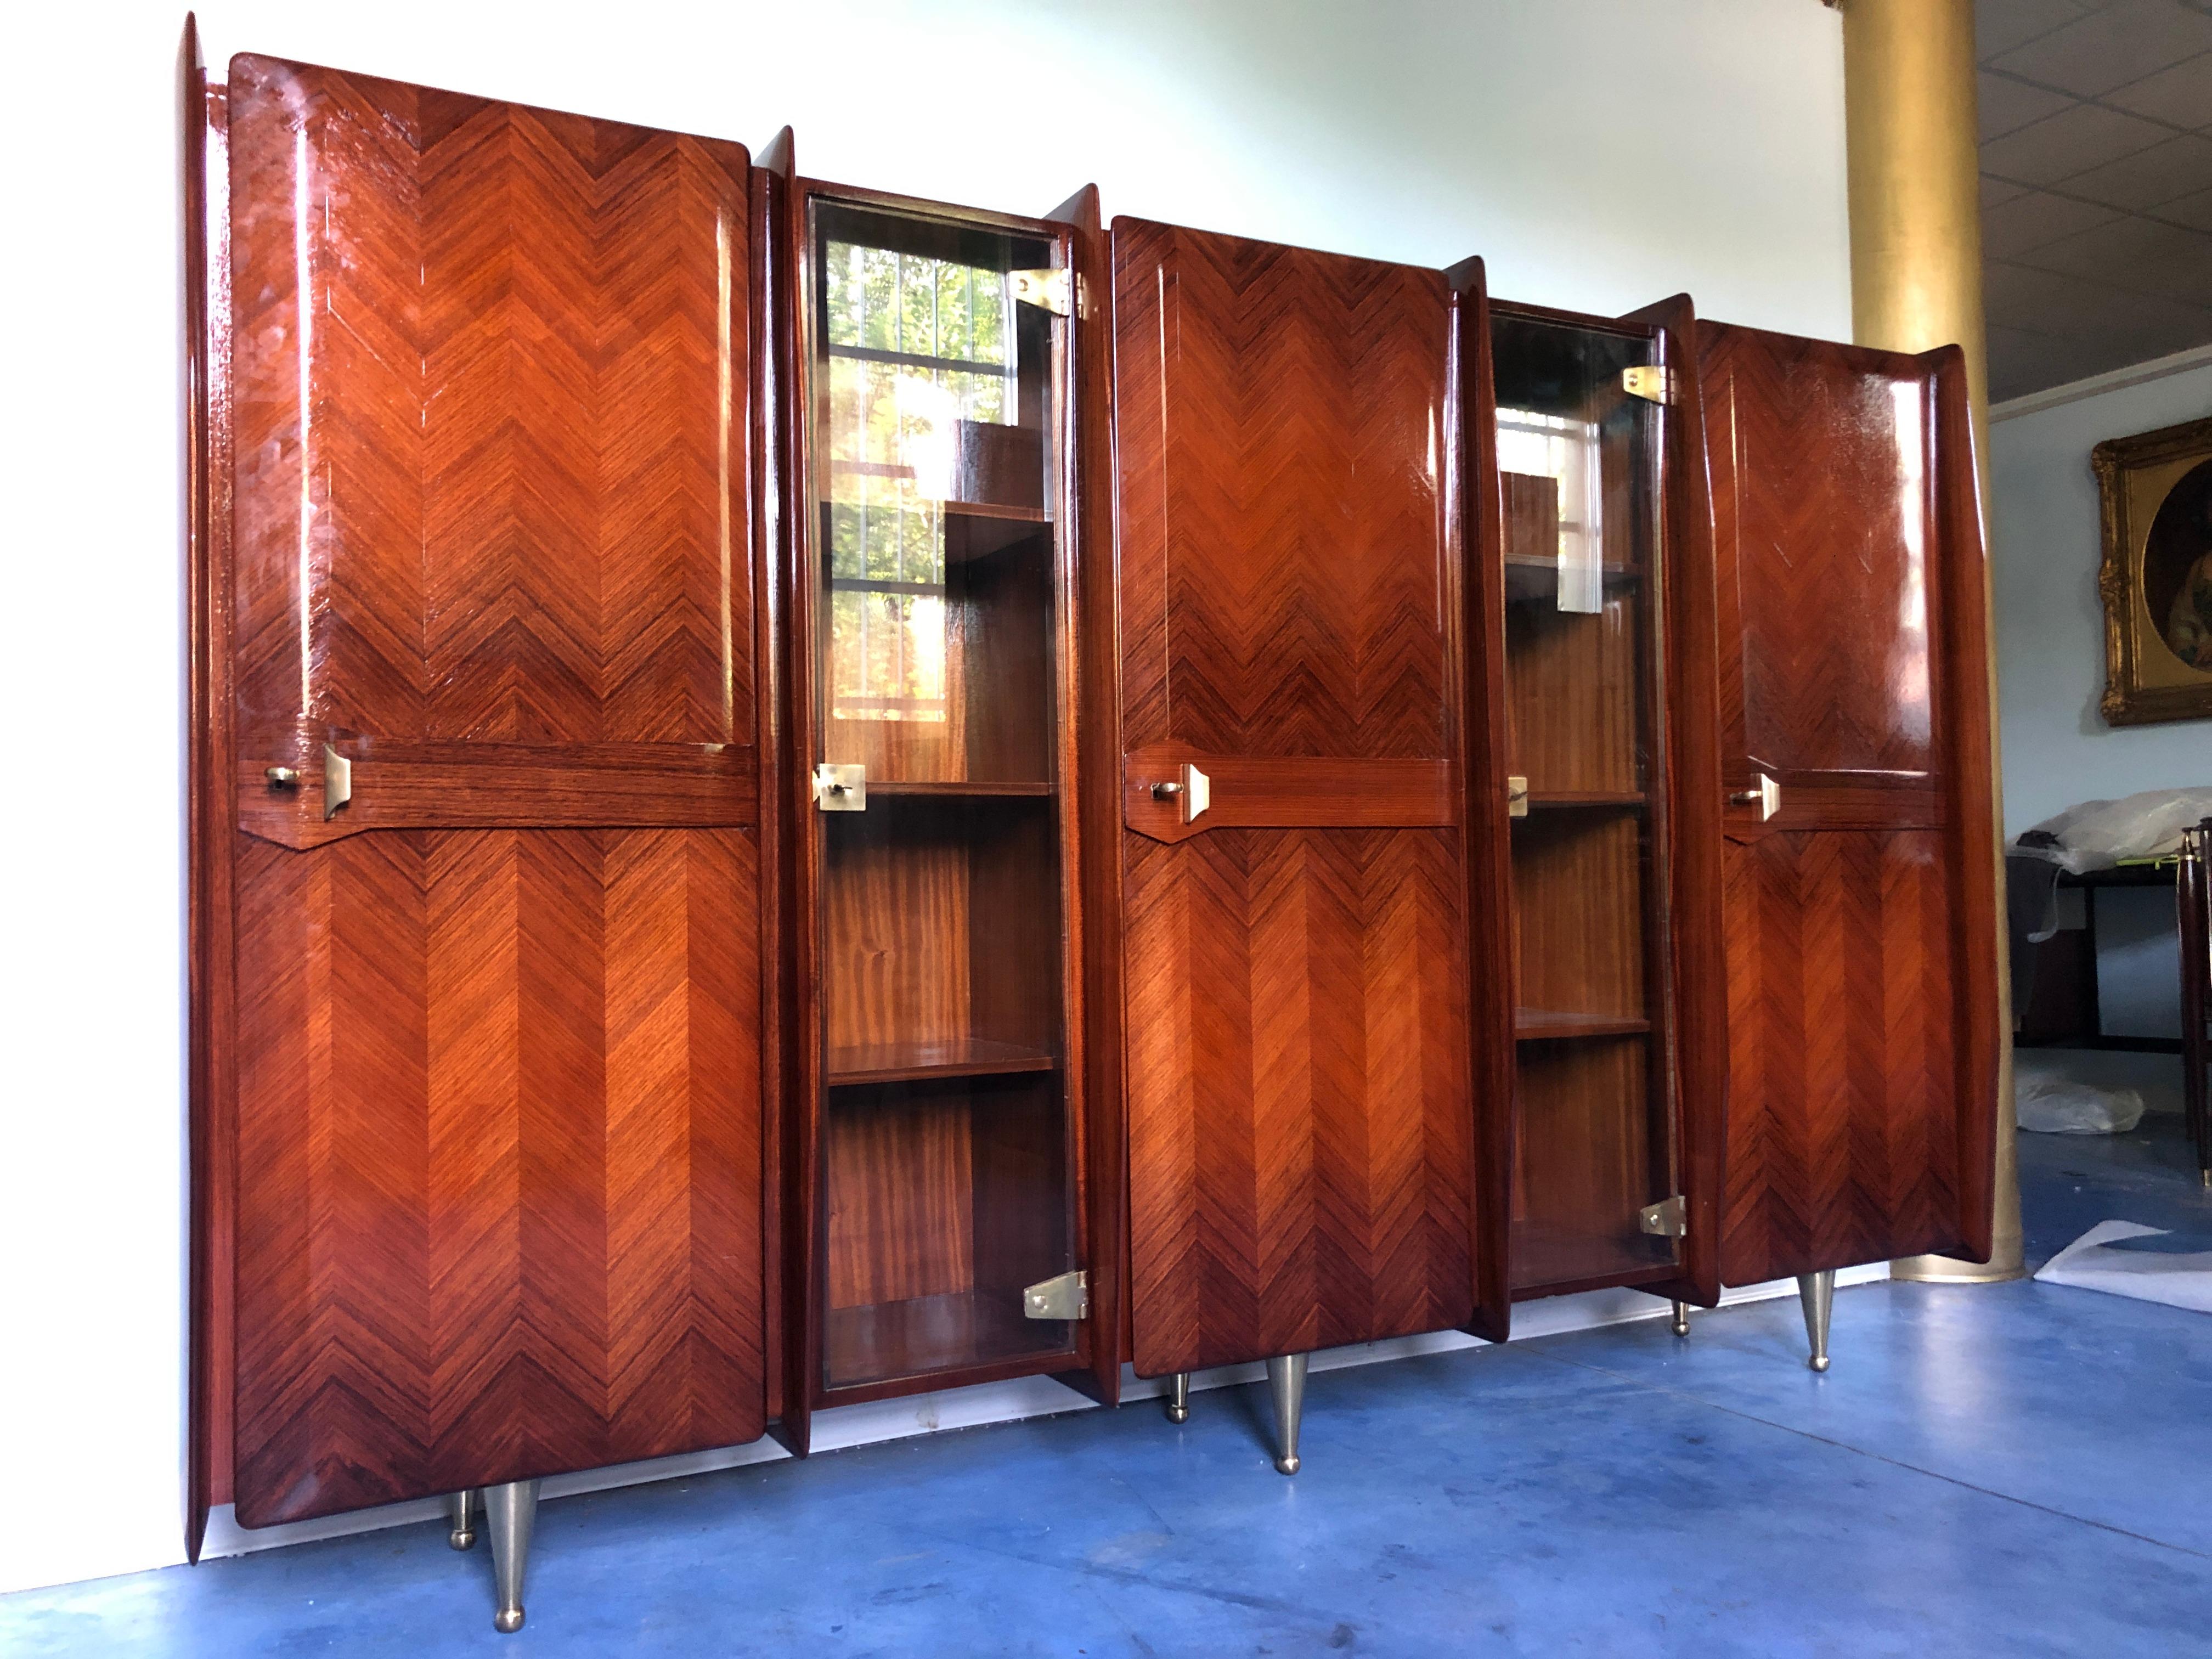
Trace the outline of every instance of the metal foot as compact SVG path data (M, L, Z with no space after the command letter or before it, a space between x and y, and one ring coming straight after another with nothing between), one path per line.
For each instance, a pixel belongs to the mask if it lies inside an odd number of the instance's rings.
M1273 1461L1276 1470L1285 1475L1295 1475L1301 1467L1298 1449L1304 1394L1308 1366L1308 1355L1301 1353L1267 1360L1266 1370L1278 1426L1279 1453Z
M1180 1425L1188 1421L1189 1412L1190 1373L1178 1373L1172 1376L1165 1413L1170 1423Z
M1797 1277L1809 1348L1808 1364L1814 1372L1826 1372L1829 1368L1828 1343L1836 1275L1833 1269Z
M1670 1331L1675 1337L1686 1337L1689 1333L1689 1304L1685 1301L1674 1300L1671 1304Z
M539 1483L533 1480L488 1487L483 1492L498 1598L495 1628L504 1634L521 1629L525 1620L521 1593L534 1524Z
M476 1540L476 1533L472 1522L472 1516L479 1500L474 1488L447 1494L446 1504L450 1526L448 1546L457 1551L466 1551L472 1547Z

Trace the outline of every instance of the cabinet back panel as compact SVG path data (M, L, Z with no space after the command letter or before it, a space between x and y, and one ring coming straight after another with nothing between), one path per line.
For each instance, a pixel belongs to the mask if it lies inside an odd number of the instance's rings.
M1524 1008L1624 1017L1647 1016L1642 835L1644 826L1641 817L1607 811L1540 809L1516 823L1512 837L1518 1000Z
M1505 613L1510 671L1506 676L1516 771L1528 779L1531 792L1634 792L1644 787L1638 753L1638 676L1639 672L1637 606L1616 596L1595 613L1567 612L1541 600L1508 605Z
M1519 1121L1514 1170L1512 1279L1516 1291L1633 1273L1673 1260L1672 1240L1641 1233L1637 1215L1643 1206L1667 1195L1663 1155L1655 1162L1653 1148L1665 1146L1663 1118L1655 1127L1649 1068L1649 1038L1629 1036L1522 1043L1519 1054Z

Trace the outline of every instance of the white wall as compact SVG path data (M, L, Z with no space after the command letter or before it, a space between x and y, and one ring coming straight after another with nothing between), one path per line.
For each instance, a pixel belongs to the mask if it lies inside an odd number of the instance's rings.
M2098 710L2104 685L2103 612L2096 583L2101 553L2099 490L2088 459L2095 443L2212 415L2212 362L2016 416L1996 409L1990 443L1994 619L1998 654L2006 830L2011 836L2076 802L2160 787L2212 786L2212 724L2201 720L2119 727L2107 726Z
M1840 337L1849 331L1839 25L1816 0L955 0L929 7L866 1L486 4L478 0L304 5L297 0L210 0L200 13L211 66L245 49L757 143L792 122L805 172L978 205L1040 212L1090 179L1115 211L1433 264L1485 254L1496 293L1613 312L1690 289L1708 315ZM5 674L9 997L0 1129L0 1589L175 1561L181 1540L183 1218L179 317L175 82L179 3L29 7L10 20L10 254L0 274L11 330ZM997 135L951 140L938 130L939 86L997 89Z

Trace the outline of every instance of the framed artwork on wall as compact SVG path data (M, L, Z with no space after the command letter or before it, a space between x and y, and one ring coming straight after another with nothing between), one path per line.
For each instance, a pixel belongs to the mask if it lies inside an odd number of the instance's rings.
M2115 726L2212 717L2212 416L2097 444L2091 462L2100 488L2103 554L2099 581L2106 617L2106 684L2100 708L2106 720Z

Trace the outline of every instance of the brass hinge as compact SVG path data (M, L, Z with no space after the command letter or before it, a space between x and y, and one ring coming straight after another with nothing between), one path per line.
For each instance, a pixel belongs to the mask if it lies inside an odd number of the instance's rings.
M1528 779L1524 776L1509 776L1506 781L1507 811L1509 817L1520 818L1528 817L1529 804Z
M1024 1310L1028 1318L1040 1320L1081 1320L1088 1317L1089 1307L1087 1271L1073 1270L1028 1286L1024 1292Z
M1624 390L1631 395L1658 404L1671 405L1676 401L1676 385L1672 371L1663 366L1645 365L1624 368L1621 378Z
M815 768L811 781L812 795L818 810L826 812L865 811L866 806L866 766L859 764L842 765L823 763Z
M1686 1206L1685 1198L1678 1194L1643 1208L1638 1214L1639 1229L1645 1234L1670 1237L1681 1237L1686 1236Z
M1035 306L1060 316L1072 316L1074 307L1073 269L1064 267L1054 269L1018 270L1009 272L1015 300Z

